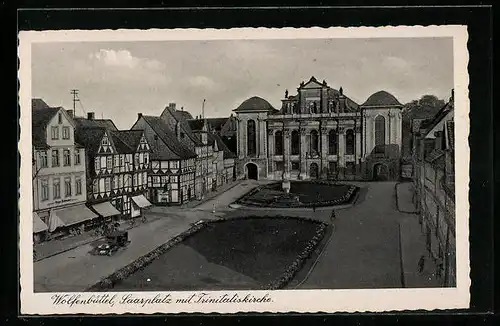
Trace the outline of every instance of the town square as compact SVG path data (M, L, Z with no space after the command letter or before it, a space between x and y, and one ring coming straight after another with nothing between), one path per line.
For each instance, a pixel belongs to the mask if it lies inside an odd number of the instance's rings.
M455 178L455 96L451 58L453 47L451 38L393 39L256 40L95 43L39 44L33 46L33 90L31 99L33 268L34 293L62 292L269 290L442 288L456 287ZM60 55L59 66L74 67L67 74L49 73L54 54ZM416 50L418 46L433 50L432 56Z

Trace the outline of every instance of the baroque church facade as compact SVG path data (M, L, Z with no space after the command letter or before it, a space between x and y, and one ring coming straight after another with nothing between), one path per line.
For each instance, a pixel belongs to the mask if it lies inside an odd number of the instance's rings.
M271 104L259 97L253 97L245 101L235 110L237 126L238 173L250 179L289 180L323 179L336 180L397 180L400 175L400 165L402 137L402 104L392 95L384 91L375 92L363 104L359 105L344 94L342 87L337 90L330 87L325 81L319 82L314 76L309 81L300 83L296 95L289 95L287 90L280 110L273 108Z

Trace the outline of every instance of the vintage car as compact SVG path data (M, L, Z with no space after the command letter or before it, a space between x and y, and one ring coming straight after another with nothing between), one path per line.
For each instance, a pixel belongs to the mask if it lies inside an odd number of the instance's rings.
M111 256L121 249L124 248L130 244L130 242L128 239L128 231L114 231L106 236L106 243L100 245L95 248L95 254L100 255L104 255Z

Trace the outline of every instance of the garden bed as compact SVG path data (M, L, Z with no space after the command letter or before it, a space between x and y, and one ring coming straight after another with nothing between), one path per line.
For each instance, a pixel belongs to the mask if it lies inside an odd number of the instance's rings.
M239 205L260 207L281 208L321 207L347 204L353 201L357 192L359 191L359 187L353 185L341 184L331 181L321 181L290 181L290 190L288 194L283 191L281 182L277 182L261 186L256 188L239 198L235 203Z
M195 226L194 230L170 243L170 241L94 286L92 290L132 291L137 290L211 290L234 289L279 289L285 287L294 277L321 242L327 230L327 225L317 221L301 218L277 216L248 216L242 218L214 221Z

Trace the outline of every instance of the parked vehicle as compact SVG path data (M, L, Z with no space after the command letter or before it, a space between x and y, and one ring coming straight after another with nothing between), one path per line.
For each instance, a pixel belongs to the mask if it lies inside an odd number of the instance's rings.
M115 231L106 235L107 242L96 247L95 250L95 254L100 255L104 255L111 256L121 249L129 245L131 241L128 240L128 231Z

